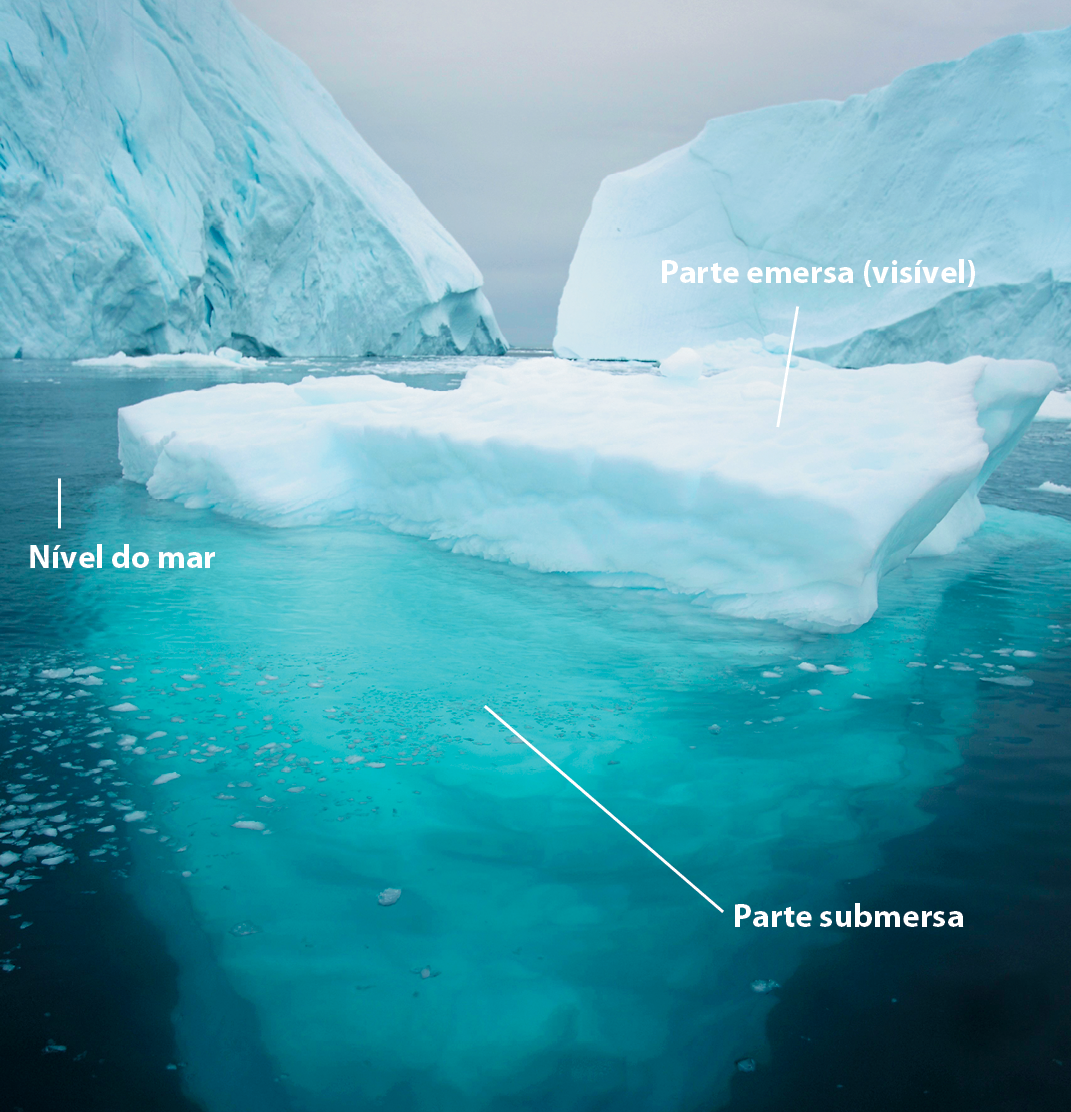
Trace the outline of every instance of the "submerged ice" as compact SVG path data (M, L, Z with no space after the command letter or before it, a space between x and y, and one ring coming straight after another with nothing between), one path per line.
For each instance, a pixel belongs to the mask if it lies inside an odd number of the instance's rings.
M771 107L712 120L694 141L602 182L577 246L559 309L556 352L582 358L663 359L678 348L790 330L794 306L800 306L797 348L842 366L957 359L972 355L1049 360L1071 379L1071 244L1063 215L1071 204L1071 142L1064 122L1071 111L1071 29L1005 37L957 61L916 68L865 96ZM736 283L661 281L662 259L693 268L736 267ZM973 289L946 285L936 271L972 259L977 276ZM806 281L749 282L751 267L803 268ZM888 280L865 287L862 273L868 260L885 269ZM911 272L911 282L893 284L887 273L893 260ZM832 264L838 280L831 284L812 269ZM839 266L855 272L852 285L841 284Z
M284 353L324 355L490 353L505 347L473 262L406 185L366 144L305 66L236 12L227 0L181 0L119 5L103 0L43 6L35 0L10 0L0 12L0 250L6 263L0 270L0 357L71 357L213 351L223 345L254 356Z
M873 616L881 577L911 554L947 554L984 520L976 492L1027 427L1057 377L1051 364L970 358L953 365L926 364L843 371L803 360L790 375L783 426L775 426L783 373L775 358L739 343L694 354L723 372L709 377L614 374L549 358L474 368L456 391L424 391L370 375L219 387L158 397L119 411L120 451L125 477L146 484L151 495L261 523L286 526L356 517L437 541L455 551L548 572L583 573L604 583L661 587L708 600L723 612L819 630L851 630Z

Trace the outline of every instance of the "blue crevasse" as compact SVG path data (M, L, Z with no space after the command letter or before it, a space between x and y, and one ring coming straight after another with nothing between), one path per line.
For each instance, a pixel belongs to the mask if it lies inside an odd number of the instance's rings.
M507 347L481 288L480 271L404 182L366 144L306 67L222 0L152 0L120 5L101 0L71 0L48 5L12 0L0 14L0 250L6 262L0 274L0 356L66 358L127 353L206 352L225 344L250 355L410 355L502 352Z
M569 357L663 359L681 347L789 332L796 304L800 307L797 352L848 368L928 360L953 362L971 355L1044 359L1071 377L1071 237L1065 216L1071 203L1069 115L1071 111L1071 29L1004 37L957 61L911 69L884 88L840 102L818 101L778 106L712 120L692 142L603 181L579 241L560 306L555 351ZM835 264L853 268L854 283L765 282L766 267L810 268ZM737 267L737 283L662 281L662 259L693 267ZM946 283L934 268L959 267L960 258L975 263L975 285ZM868 259L885 271L885 282L866 287L862 273ZM891 283L891 261L910 269L910 283ZM747 281L750 267L762 268L762 283Z

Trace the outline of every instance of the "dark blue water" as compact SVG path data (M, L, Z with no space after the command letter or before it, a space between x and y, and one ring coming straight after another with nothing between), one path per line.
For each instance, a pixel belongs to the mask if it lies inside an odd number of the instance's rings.
M156 502L117 475L115 409L148 396L215 380L10 363L0 368L4 490L3 771L14 808L56 803L17 850L44 838L64 860L19 871L1 924L10 1107L339 1109L382 1103L407 1109L654 1109L830 1107L1048 1108L1065 1099L1060 1047L1067 1030L1066 890L1067 658L1071 499L1035 491L1043 480L1070 485L1071 440L1062 424L1036 424L987 492L996 505L984 530L951 559L914 561L887 578L876 619L848 637L801 635L770 625L723 621L660 592L608 590L465 558L367 526L271 531ZM479 708L489 700L727 907L959 907L967 922L962 932L738 932L536 761L510 746ZM53 541L55 476L65 481L64 543L216 550L211 577L30 574L28 544ZM798 679L798 659L847 667L848 674ZM445 362L420 384L449 389L462 366ZM310 369L282 364L258 373L292 382ZM384 910L375 894L397 884L404 897ZM751 992L756 977L782 983L772 994ZM234 829L239 815L272 830ZM156 787L161 769L182 775Z

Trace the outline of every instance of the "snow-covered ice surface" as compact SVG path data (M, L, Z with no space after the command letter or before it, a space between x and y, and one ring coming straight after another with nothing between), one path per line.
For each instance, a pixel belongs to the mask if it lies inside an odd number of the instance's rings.
M572 357L662 359L684 345L789 332L795 305L800 305L798 350L841 366L867 366L934 359L949 363L972 354L1049 360L1071 377L1071 231L1064 215L1071 207L1071 143L1065 122L1071 112L1071 29L1005 37L957 61L914 69L865 96L773 107L712 120L694 141L602 182L579 241L560 306L555 351ZM970 290L923 278L919 284L863 284L864 263L958 267L958 259L973 259L978 279ZM852 266L855 284L750 284L748 267L836 265ZM676 276L661 284L663 258L688 266L736 266L737 284L682 284Z
M880 578L911 554L946 554L983 521L977 490L1025 430L1056 377L1050 364L972 358L953 365L927 364L847 371L804 361L791 373L782 427L775 424L784 371L777 356L739 344L704 349L696 358L722 372L706 377L667 378L653 373L614 374L552 358L474 367L456 390L428 391L369 375L218 387L162 396L119 411L120 453L126 478L145 484L152 496L276 526L359 518L434 540L453 551L549 572L579 573L606 584L663 587L707 600L724 613L783 621L801 629L855 629L875 613Z
M251 356L279 353L322 355L491 353L505 350L476 266L405 184L365 143L305 66L221 0L166 0L121 5L105 0L46 5L30 0L10 0L0 11L0 102L0 255L0 357L64 358L172 352L208 353L225 344Z

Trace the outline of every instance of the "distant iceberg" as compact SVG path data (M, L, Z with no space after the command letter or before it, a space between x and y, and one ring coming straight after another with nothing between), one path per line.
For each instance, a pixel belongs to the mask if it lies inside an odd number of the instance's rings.
M1071 202L1071 35L1071 29L1006 37L959 61L916 68L866 96L773 107L712 120L695 140L634 169L612 175L602 182L578 245L560 305L555 350L568 357L662 359L680 347L789 331L795 305L800 305L798 350L817 359L849 367L932 360L950 363L970 355L1048 360L1071 382L1071 238L1066 231ZM710 267L735 267L737 282L712 282ZM829 281L826 266L850 267L854 282ZM705 283L680 281L684 266L706 269ZM863 280L867 261L884 271L882 282ZM662 261L677 263L678 270L663 284ZM788 270L766 282L766 267ZM761 269L762 282L747 280L752 267ZM957 272L952 285L943 278L945 267Z
M475 265L403 182L365 143L305 66L221 0L160 0L151 4L117 4L104 0L44 6L34 0L9 0L0 12L0 194L0 356L68 358L177 352L208 353L226 345L248 356L487 354L506 350Z
M782 426L775 425L784 372L778 357L740 342L666 361L673 378L649 373L614 374L551 358L472 369L456 391L426 391L369 375L218 387L153 398L119 411L120 454L125 477L147 485L150 495L270 525L296 525L342 519L373 520L399 532L430 538L455 551L548 572L579 573L610 585L658 587L703 598L722 612L816 630L850 630L869 620L878 605L878 581L911 554L948 553L985 519L976 492L1027 427L1057 377L1051 364L971 358L950 366L935 363L842 371L804 360L791 372Z

